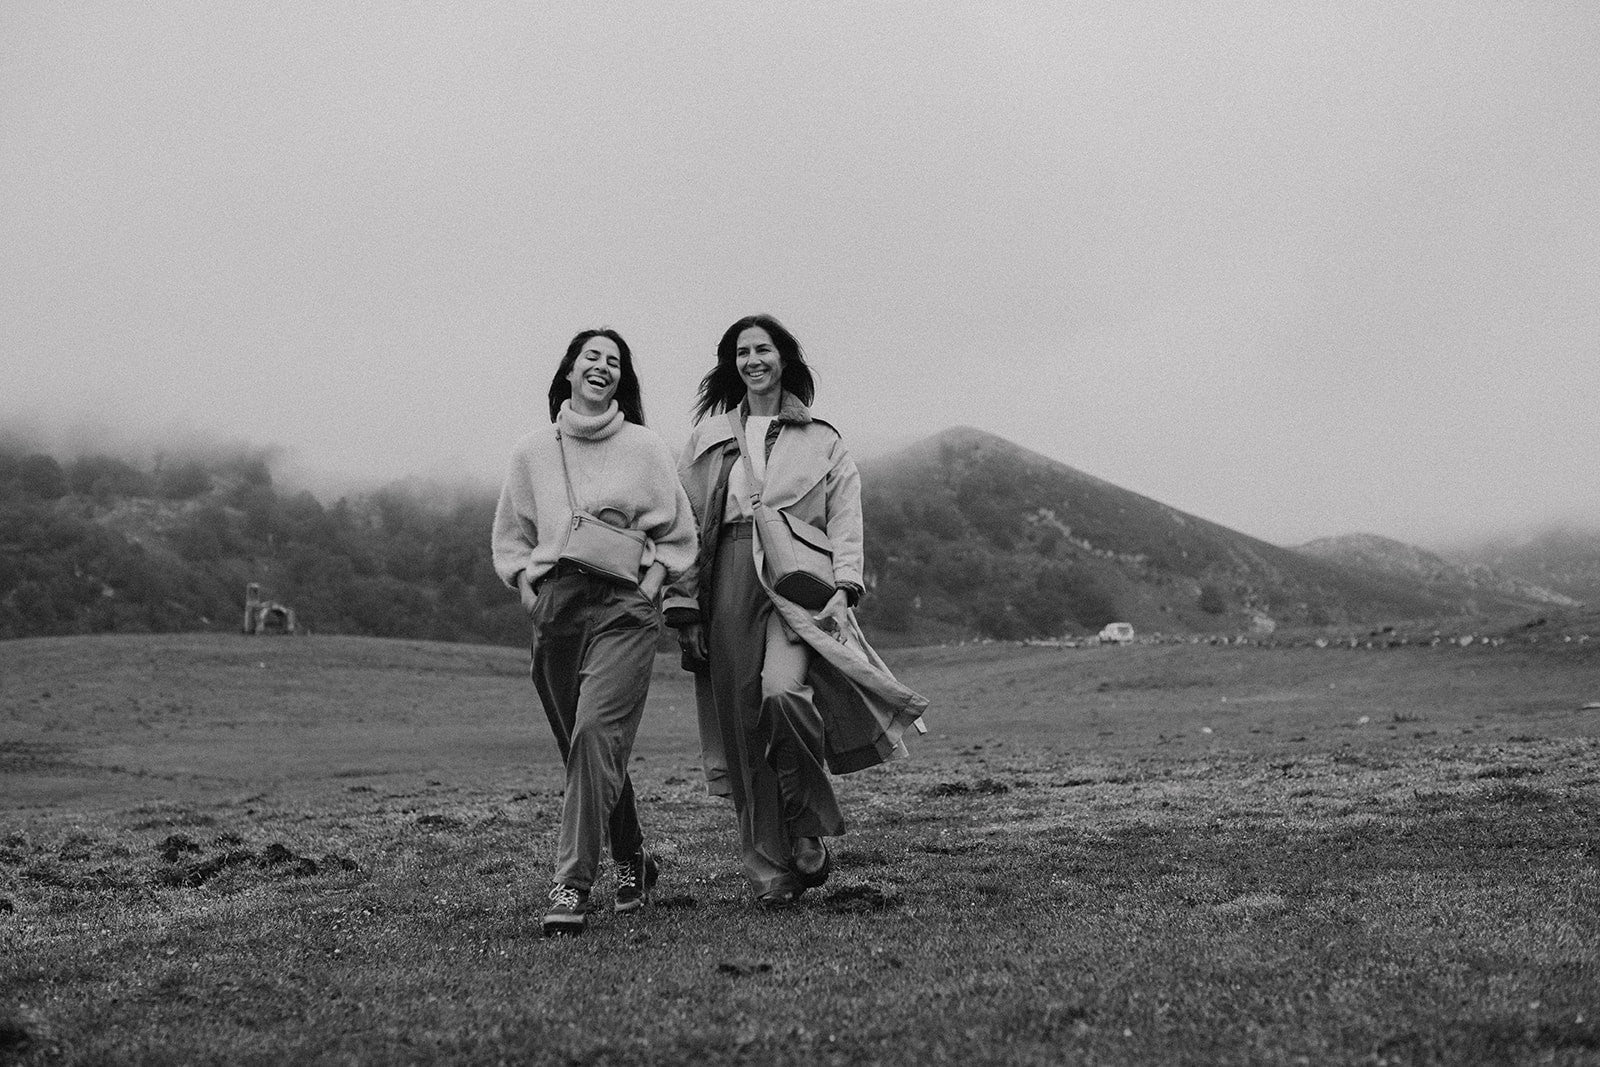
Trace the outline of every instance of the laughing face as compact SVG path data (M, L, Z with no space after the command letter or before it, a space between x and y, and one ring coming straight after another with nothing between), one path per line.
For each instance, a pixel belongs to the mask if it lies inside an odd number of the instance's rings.
M767 331L760 327L749 327L740 333L736 342L735 363L739 375L752 399L761 398L776 398L781 388L783 359Z
M622 359L618 345L608 337L597 335L587 340L575 359L568 376L572 391L573 408L583 414L596 415L604 413L614 397L621 379Z

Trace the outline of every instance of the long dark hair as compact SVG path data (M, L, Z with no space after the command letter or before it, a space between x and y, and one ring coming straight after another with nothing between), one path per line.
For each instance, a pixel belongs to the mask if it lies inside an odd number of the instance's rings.
M621 362L619 379L615 399L627 422L645 425L640 384L634 368L629 346L617 332L609 328L580 331L571 341L550 385L548 393L550 420L555 423L562 403L570 398L572 387L568 377L582 348L594 337L606 337L615 343L619 351Z
M716 365L700 383L697 401L693 410L693 421L698 422L709 415L734 409L744 400L747 389L737 370L736 353L738 337L746 328L759 327L766 331L782 358L781 386L783 390L809 406L813 400L815 385L812 373L805 361L800 342L777 320L768 314L756 314L739 319L726 330L718 344Z

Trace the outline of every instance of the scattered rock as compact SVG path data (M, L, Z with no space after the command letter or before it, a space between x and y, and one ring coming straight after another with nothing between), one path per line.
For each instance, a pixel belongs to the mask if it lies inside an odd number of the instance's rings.
M1283 896L1273 893L1254 893L1243 895L1225 903L1215 905L1213 909L1217 914L1234 915L1257 915L1280 910L1288 904Z

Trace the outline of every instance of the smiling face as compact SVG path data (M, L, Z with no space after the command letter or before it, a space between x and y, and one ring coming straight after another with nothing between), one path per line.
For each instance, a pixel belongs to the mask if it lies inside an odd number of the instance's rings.
M596 335L587 340L577 355L567 376L570 385L573 408L581 414L601 415L607 409L616 393L622 372L622 357L616 342L602 335Z
M759 327L750 327L739 333L735 350L735 366L753 402L759 399L776 399L781 389L782 374L784 367L782 357L766 329Z

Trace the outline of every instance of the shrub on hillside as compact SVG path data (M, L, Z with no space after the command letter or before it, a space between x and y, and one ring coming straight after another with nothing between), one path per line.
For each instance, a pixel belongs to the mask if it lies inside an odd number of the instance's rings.
M131 498L152 496L154 484L150 476L132 465L112 457L98 454L76 458L68 464L66 470L69 487L73 493L103 502L119 497Z
M258 582L269 597L293 607L301 625L314 631L526 644L528 623L515 595L501 584L490 561L489 533L496 501L489 492L444 496L403 485L343 498L326 508L310 493L275 490L265 453L162 461L150 470L104 455L85 456L62 466L50 457L0 445L0 636L237 628L247 582Z
M208 492L213 486L212 476L200 462L192 460L176 464L159 466L155 476L155 486L158 497L171 500L189 500Z
M187 516L187 521L174 530L172 537L174 547L183 558L196 562L208 562L217 560L234 549L236 540L228 515L218 506L209 505L198 509Z
M904 633L913 627L915 612L915 593L901 580L892 576L878 581L870 596L863 603L862 618L867 625L898 633Z
M17 480L24 495L42 500L56 500L66 495L70 490L65 473L57 461L48 455L30 454L22 458L17 468Z

